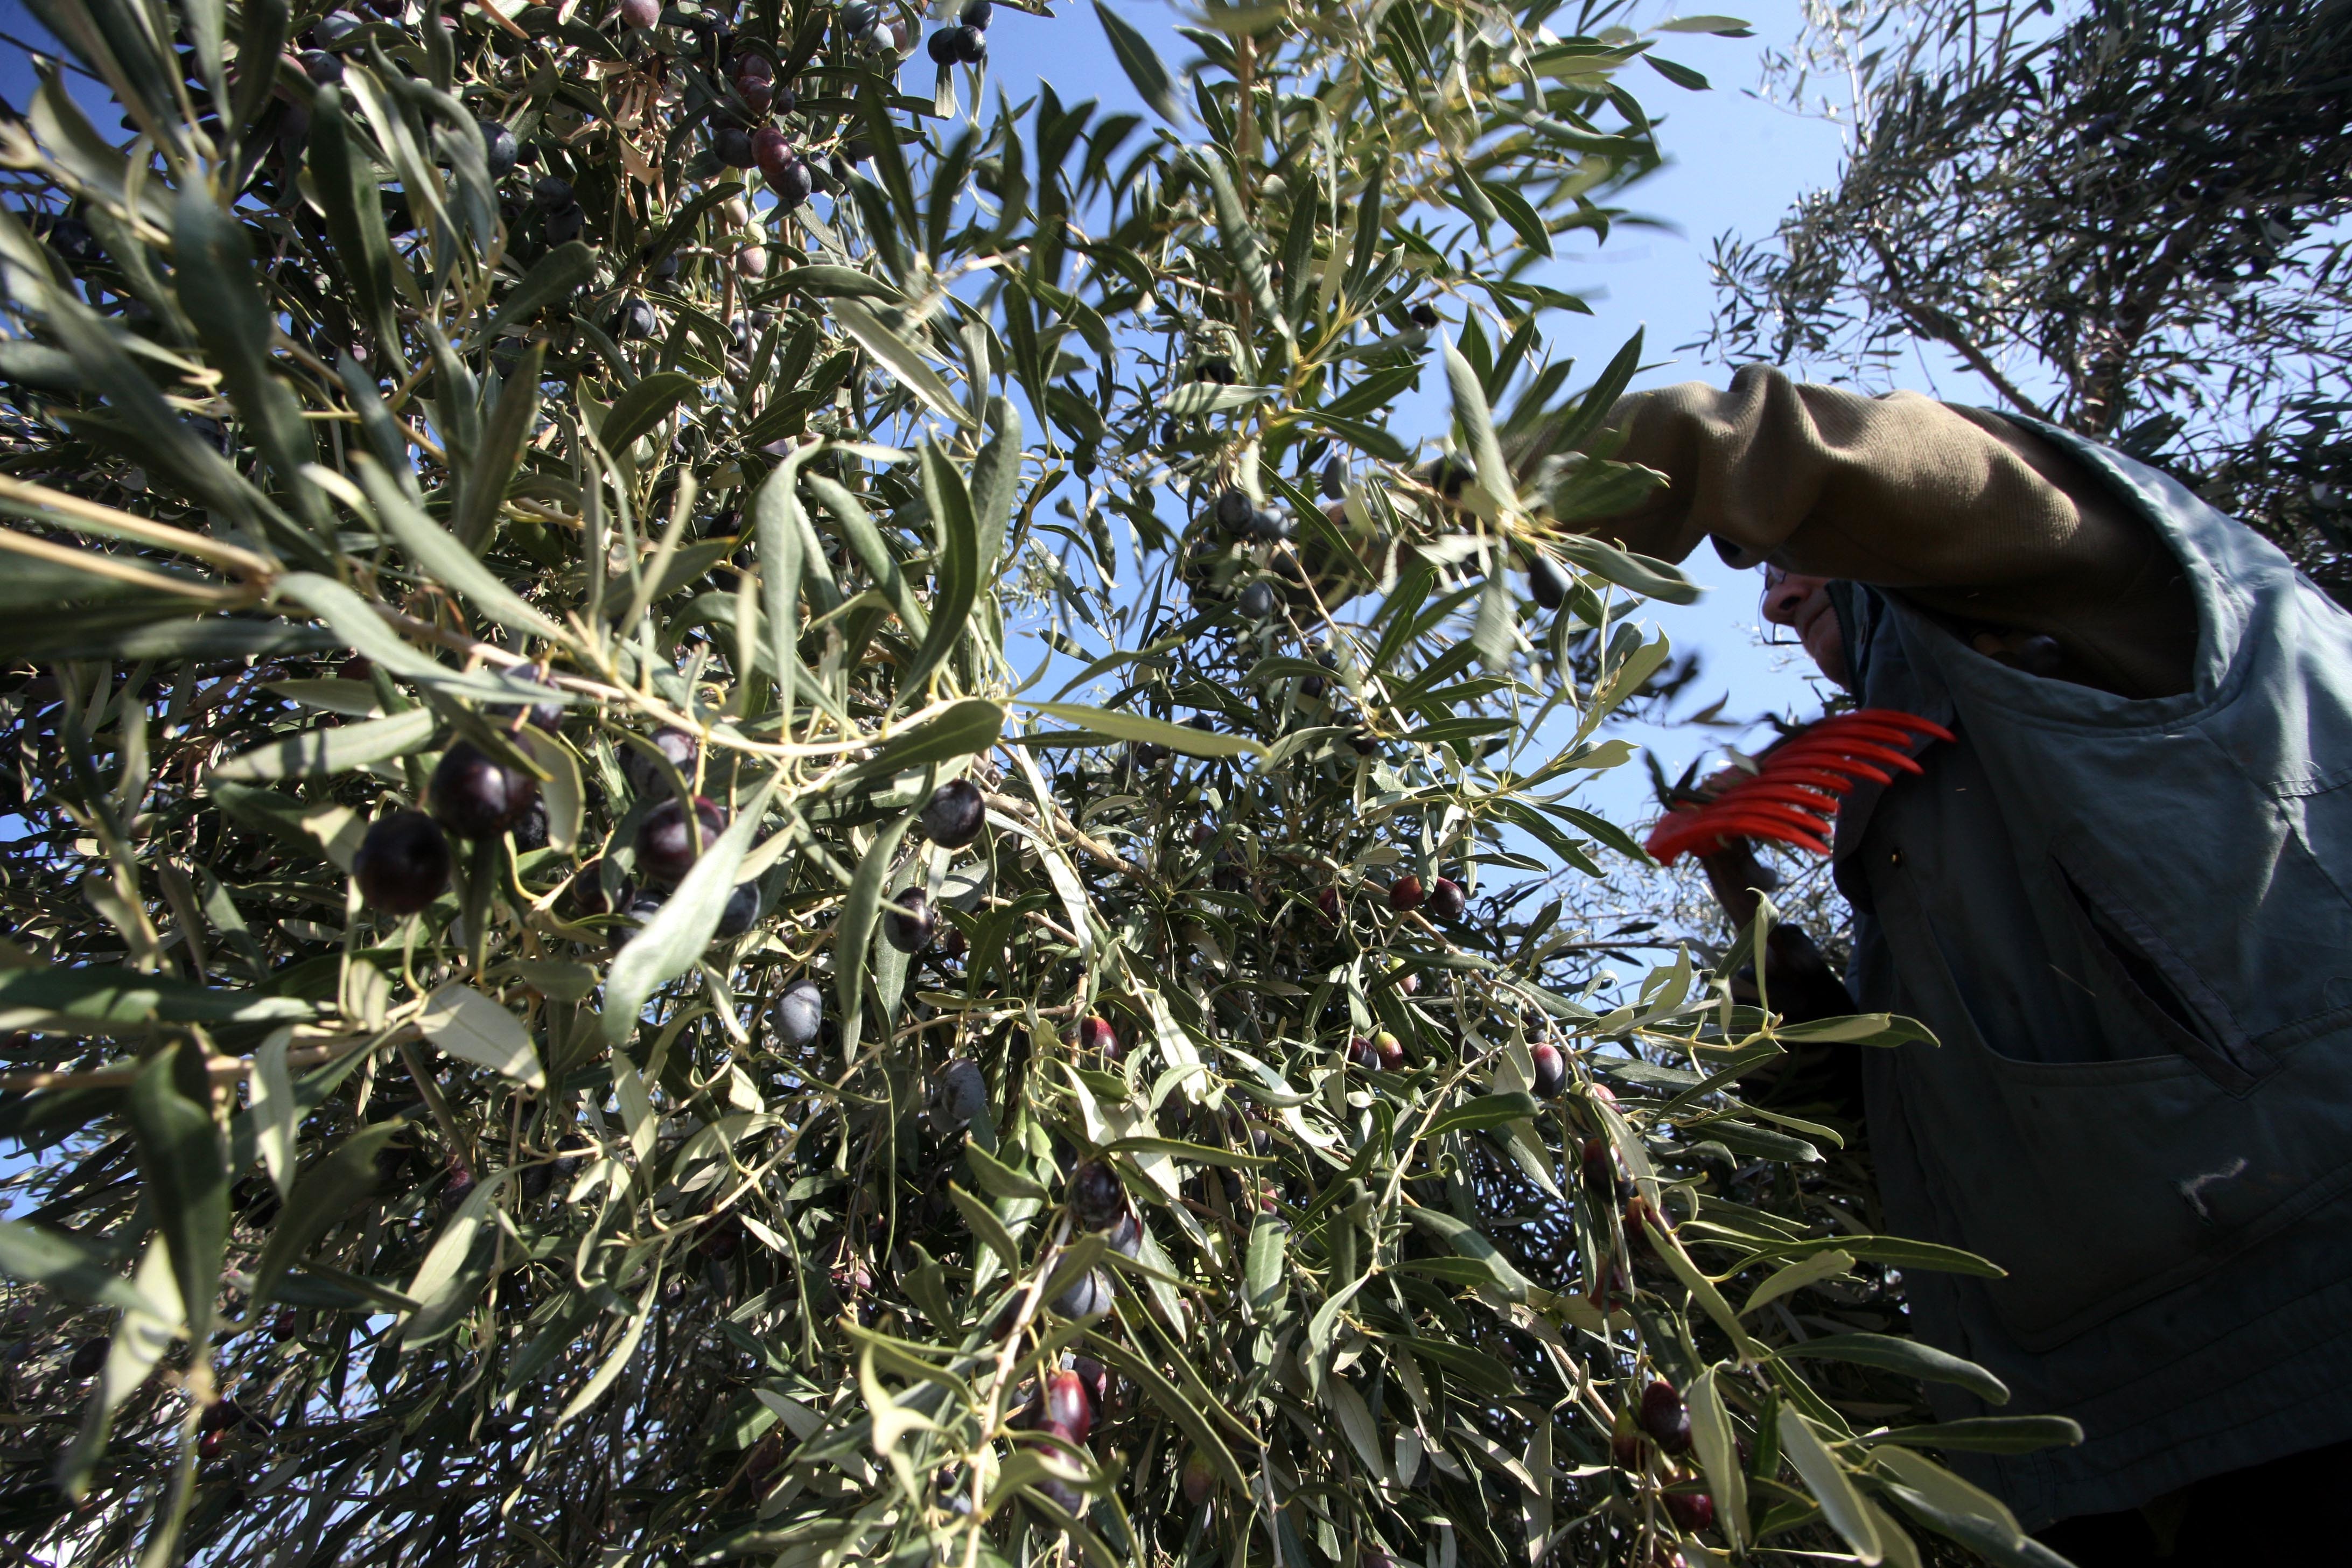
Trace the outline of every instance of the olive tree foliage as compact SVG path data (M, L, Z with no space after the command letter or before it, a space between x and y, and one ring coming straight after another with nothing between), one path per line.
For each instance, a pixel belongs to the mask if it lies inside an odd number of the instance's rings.
M1633 612L1681 579L1577 535L1651 478L1585 451L1639 350L1578 391L1543 322L1578 305L1529 270L1657 153L1623 74L1653 47L1601 7L1280 5L1198 15L1175 68L1119 13L994 14L1002 28L1103 26L1153 121L1045 90L985 110L970 36L933 71L916 15L810 4L384 6L323 16L269 1L42 0L66 54L0 139L8 448L0 459L10 807L5 963L11 1446L0 1515L17 1551L79 1563L1254 1563L1718 1561L1773 1542L1910 1563L1921 1526L2021 1562L2014 1521L1925 1452L2064 1439L2032 1415L1908 1427L1918 1374L1998 1385L1898 1336L1889 1270L1989 1266L1822 1212L1789 1174L1836 1150L1837 1130L1739 1091L1789 1035L1677 952L1620 985L1532 884L1639 851L1573 795L1628 750L1601 729L1667 658ZM1451 399L1441 461L1391 427L1387 411L1425 367ZM1811 1026L1816 1039L1900 1040L1882 1017Z
M1841 121L1848 154L1836 184L1802 197L1768 239L1718 241L1715 352L1815 364L1869 384L1924 343L1957 358L1999 403L2166 465L2271 537L2339 597L2352 593L2352 484L2344 388L2352 356L2352 259L2347 253L2352 12L2330 0L2081 0L2067 5L1973 0L1811 0L1801 46L1769 60L1766 89L1785 103Z

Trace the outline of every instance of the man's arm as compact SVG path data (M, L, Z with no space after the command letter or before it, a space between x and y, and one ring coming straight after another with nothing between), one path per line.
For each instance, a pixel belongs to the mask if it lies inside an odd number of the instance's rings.
M2155 533L2055 447L1997 416L1900 393L1881 398L1798 384L1769 367L1744 366L1725 392L1696 382L1625 397L1611 416L1623 443L1614 456L1663 471L1670 482L1637 509L1591 528L1643 553L1679 561L1711 534L1797 572L1901 589L1918 605L1959 622L2054 637L2065 658L2064 676L2132 697L2187 690L2196 637L2195 610L2179 565Z

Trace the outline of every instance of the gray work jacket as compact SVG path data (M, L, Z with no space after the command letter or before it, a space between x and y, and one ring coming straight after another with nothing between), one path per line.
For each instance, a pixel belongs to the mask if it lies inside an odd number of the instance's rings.
M1922 747L1926 774L1854 792L1837 824L1838 879L1858 911L1853 986L1864 1008L1919 1017L1938 1040L1866 1054L1866 1104L1890 1230L1975 1250L2009 1270L2002 1280L1915 1272L1906 1280L1918 1336L1990 1367L2014 1391L2006 1413L2063 1413L2083 1424L2082 1447L1969 1463L2029 1523L2135 1506L2190 1480L2352 1436L2352 619L2255 534L2159 473L2063 432L2036 425L2161 533L2192 586L2200 625L2191 691L2141 700L2026 674L1981 655L1895 593L1840 586L1848 654L1862 700L1944 721L1959 740ZM1936 1390L1943 1417L1997 1413L1965 1394Z

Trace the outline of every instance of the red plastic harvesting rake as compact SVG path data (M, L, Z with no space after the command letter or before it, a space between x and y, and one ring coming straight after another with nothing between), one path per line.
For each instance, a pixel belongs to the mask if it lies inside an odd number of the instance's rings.
M1892 709L1863 709L1819 721L1769 749L1759 760L1759 771L1730 784L1707 802L1671 809L1651 832L1644 847L1660 864L1670 864L1684 852L1709 853L1726 838L1769 838L1827 857L1832 819L1842 799L1860 778L1888 785L1895 779L1888 767L1916 774L1924 771L1906 751L1917 733L1951 742L1955 735L1938 723Z

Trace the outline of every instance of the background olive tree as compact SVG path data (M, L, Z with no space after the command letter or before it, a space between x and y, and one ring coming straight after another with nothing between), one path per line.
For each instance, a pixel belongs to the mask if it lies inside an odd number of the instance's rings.
M1639 346L1580 388L1543 323L1578 303L1529 274L1658 154L1625 72L1654 54L1608 7L1286 5L1202 13L1176 69L1118 12L571 3L294 12L281 1L43 0L65 54L0 140L7 448L0 458L9 841L0 975L10 1347L0 1530L44 1560L308 1563L1426 1563L1721 1561L1785 1546L1916 1562L1921 1528L2007 1563L2049 1560L1930 1452L2068 1441L2071 1425L2026 1415L1921 1426L1915 1375L2000 1386L1900 1337L1891 1278L1983 1262L1886 1236L1790 1175L1837 1152L1838 1129L1738 1087L1795 1038L1897 1042L1900 1020L1781 1027L1676 952L1618 984L1541 879L1640 853L1573 795L1628 751L1601 728L1669 657L1629 614L1681 579L1576 533L1651 479L1586 451ZM982 110L991 26L1103 26L1154 121L1042 90ZM1452 426L1426 451L1387 417L1426 365L1450 390ZM84 115L95 82L126 123Z
M2345 391L2352 350L2352 258L2347 258L2352 10L2331 0L2082 0L2063 5L1968 0L1809 0L1804 39L1768 62L1767 90L1788 104L1843 121L1848 154L1836 184L1802 197L1769 238L1719 240L1714 353L1737 359L1759 357L1876 384L1921 344L1958 363L1987 398L2167 466L2277 542L2341 600L2352 593L2352 447Z

